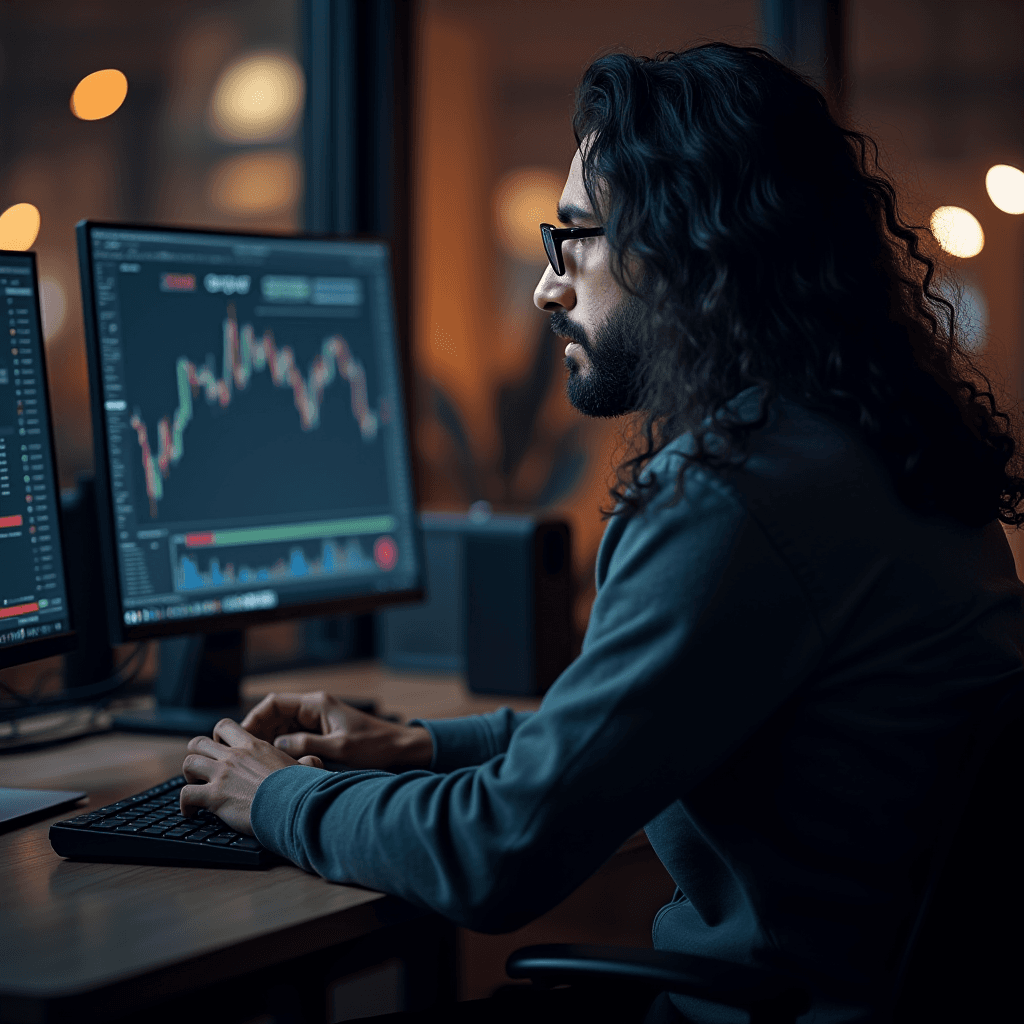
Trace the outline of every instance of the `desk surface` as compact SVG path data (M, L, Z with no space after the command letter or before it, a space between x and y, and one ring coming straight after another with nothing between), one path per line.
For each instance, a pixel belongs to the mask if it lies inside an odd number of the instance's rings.
M146 994L179 992L362 936L409 911L401 901L358 887L332 884L286 863L264 871L96 864L61 860L51 849L46 833L51 822L69 816L67 811L0 836L0 869L3 895L0 917L0 995L28 1000L51 999L145 979ZM26 754L4 756L0 762L0 778L5 786L87 790L89 808L105 805L180 773L186 739L114 733ZM377 699L381 711L402 717L450 717L487 711L507 704L519 709L536 708L538 700L479 697L468 693L457 675L394 674L376 662L253 678L243 689L250 700L268 693L318 690Z

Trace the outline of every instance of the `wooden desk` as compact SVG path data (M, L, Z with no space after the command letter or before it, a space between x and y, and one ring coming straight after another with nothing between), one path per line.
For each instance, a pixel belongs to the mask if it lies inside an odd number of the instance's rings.
M216 1018L219 1024L273 1014L274 999L301 1005L301 1021L339 1020L345 1016L346 993L324 996L330 981L399 959L409 1006L426 1005L438 994L449 999L454 993L455 931L439 919L385 894L328 882L286 864L261 872L203 868L109 865L64 861L54 854L46 837L49 824L69 811L0 836L3 895L0 905L0 1022L136 1019L155 1024L161 1020ZM88 790L92 807L110 803L179 773L185 750L185 739L114 734L0 759L0 779L7 786ZM459 676L391 672L377 662L255 677L243 686L249 703L268 693L325 690L344 696L374 698L381 711L408 720L415 717L444 718L489 711L506 704L522 711L536 707L539 700L484 697L468 693ZM553 922L567 941L594 934L592 921L581 934L573 931L579 912L566 923L565 910L581 903L618 907L600 885L620 890L623 866L654 858L641 836L624 846L618 867L609 866L576 894L537 924L542 930ZM502 979L506 941L524 946L533 933L486 939L460 929L460 956L476 971L461 979L461 998L483 996ZM651 904L664 902L659 864ZM636 889L625 897L637 903Z
M408 969L421 974L417 1002L426 1001L432 985L453 995L452 928L390 896L356 887L332 884L287 864L262 871L95 864L61 860L52 852L46 833L51 822L69 815L69 811L0 835L0 870L3 880L0 938L0 1021L111 1019L141 1012L151 1022L159 1005L173 1018L168 999L235 980L234 989L242 988L241 980L272 967L296 981L296 971L315 987L310 970L324 982L401 953ZM3 785L88 790L90 808L110 803L180 773L186 739L117 733L0 759ZM245 688L251 701L268 692L326 689L343 694L375 697L383 710L403 716L464 714L499 706L502 701L477 700L463 693L458 677L395 677L376 664L258 678ZM311 1019L336 1019L343 1006L326 1011L322 985L319 995L304 993ZM266 1009L266 994L241 1001L232 1016L241 1021ZM210 1005L220 1020L222 998L213 992ZM202 1016L200 1005L189 1005L188 1017Z
M466 687L461 675L454 673L395 672L379 661L364 661L348 665L255 676L243 683L243 698L254 702L270 693L327 691L337 695L375 699L382 714L393 713L405 721L417 718L451 718L490 712L507 705L517 711L538 709L541 698L529 697L522 698L473 694Z

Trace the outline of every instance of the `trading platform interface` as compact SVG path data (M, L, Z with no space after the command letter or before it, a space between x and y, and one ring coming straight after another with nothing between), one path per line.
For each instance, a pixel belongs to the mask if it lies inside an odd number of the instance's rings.
M68 632L67 596L56 507L59 497L50 432L43 350L33 258L26 254L0 251L0 297L2 312L3 340L0 349L0 649Z
M383 243L270 238L85 225L91 268L95 329L123 622L130 625L267 609L419 587L423 584L413 536L415 517L387 252Z

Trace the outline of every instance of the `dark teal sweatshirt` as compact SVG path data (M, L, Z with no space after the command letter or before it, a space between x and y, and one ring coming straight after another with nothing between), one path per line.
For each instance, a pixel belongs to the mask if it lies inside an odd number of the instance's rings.
M581 653L550 688L536 714L510 712L426 722L435 750L431 770L330 772L302 766L276 772L261 783L251 811L254 832L267 847L332 881L358 884L400 896L474 930L513 930L558 904L642 827L679 888L654 921L654 946L788 971L807 982L815 1001L802 1023L867 1021L886 995L908 920L921 896L920 861L942 833L958 765L986 715L1006 693L1024 686L1024 595L1002 527L970 528L944 517L916 515L900 502L879 459L853 431L799 406L778 400L741 470L687 470L684 497L672 504L683 434L647 465L659 493L643 515L613 517L601 541L596 568L597 591ZM694 1022L744 1021L746 1017L673 996ZM755 415L755 392L734 400L742 414Z

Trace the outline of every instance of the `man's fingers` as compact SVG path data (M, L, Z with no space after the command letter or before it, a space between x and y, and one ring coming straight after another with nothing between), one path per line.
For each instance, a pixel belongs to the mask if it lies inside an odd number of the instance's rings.
M252 742L252 735L243 729L241 725L228 718L224 718L219 721L213 729L213 738L230 747L245 746Z
M306 755L298 759L300 764L322 769L324 767L320 758L314 755Z
M327 711L334 703L331 697L322 691L302 695L296 716L297 724L306 730L322 731Z
M217 742L209 737L203 736L198 736L189 741L187 748L190 752L200 754L212 759L221 759L229 748L222 744Z
M208 793L205 785L185 785L180 792L179 801L180 814L191 818L198 809L206 806L206 800Z
M272 742L276 736L304 730L316 733L333 731L345 723L345 712L352 713L352 709L322 691L304 694L273 694L263 699L242 721L241 728L257 738Z
M338 747L338 738L324 736L306 732L281 735L274 740L274 745L296 759L308 755L317 755L332 757L332 749Z
M264 740L272 740L277 733L286 729L293 723L297 724L297 717L302 699L299 695L287 694L269 694L246 715L241 724L244 729Z
M277 717L276 702L276 695L271 694L264 698L244 716L241 724L246 730L254 733L264 726L269 724Z
M183 774L188 782L198 782L203 783L209 780L215 770L215 762L209 758L197 753L191 753L184 760L182 768Z

